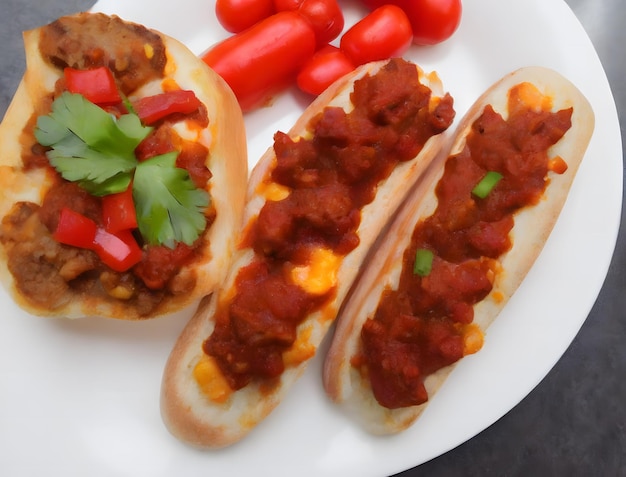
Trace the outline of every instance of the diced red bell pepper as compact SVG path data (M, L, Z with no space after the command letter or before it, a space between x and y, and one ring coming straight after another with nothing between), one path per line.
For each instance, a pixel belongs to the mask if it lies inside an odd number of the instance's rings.
M129 230L137 228L136 212L132 194L132 186L129 186L127 190L123 192L107 195L102 198L102 209L103 221L105 228L108 232L115 233L124 230Z
M92 69L82 70L67 67L64 70L64 74L67 88L70 92L81 94L88 100L97 105L109 105L121 102L121 96L117 87L114 76L109 68L104 66Z
M118 272L123 272L129 269L140 261L142 257L142 252L130 230L124 230L117 233L113 234L101 228L98 228L94 240L94 249L98 254L103 263Z
M142 257L142 250L137 243L130 229L120 230L114 234L98 226L93 220L65 206L61 211L57 228L53 234L53 238L60 243L86 249L94 250L105 265L118 272L126 271L139 262Z
M93 248L93 244L97 229L96 223L87 217L67 207L63 207L61 210L58 224L56 229L53 234L53 238L58 242L64 244L87 249Z
M175 113L190 114L197 110L201 104L193 91L183 90L173 90L167 92L151 96L144 97L139 99L133 103L133 108L144 124L150 125L167 116Z

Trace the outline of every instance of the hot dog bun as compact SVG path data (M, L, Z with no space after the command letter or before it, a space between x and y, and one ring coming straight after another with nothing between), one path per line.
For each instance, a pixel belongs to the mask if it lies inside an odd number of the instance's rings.
M216 218L203 234L203 244L196 252L194 258L179 270L174 280L186 284L184 294L167 289L162 300L147 308L130 300L112 298L101 290L76 288L61 282L53 300L42 297L37 288L39 284L18 283L10 269L10 257L15 244L26 240L19 230L5 230L0 248L0 279L17 303L28 312L38 315L76 318L94 315L128 320L149 318L183 309L213 290L224 278L241 223L247 178L247 150L242 113L232 92L223 80L177 40L142 26L98 13L82 13L59 19L49 25L25 32L26 71L0 127L0 217L6 217L17 203L26 202L39 206L52 182L52 176L41 168L28 169L23 164L22 158L34 140L32 133L37 116L47 113L57 82L62 78L64 67L89 68L89 55L96 55L99 50L105 57L104 63L114 69L117 81L124 84L124 92L129 99L158 94L175 85L181 89L193 91L207 111L209 126L188 134L184 139L204 145L210 151L206 157L206 166L212 175L206 186ZM67 47L59 43L72 38L85 49L78 48L65 59L58 59L49 45L44 56L41 42L51 42L50 38L59 41L58 49L62 51ZM128 41L120 51L118 43L126 41L124 35L145 39L145 53L132 53ZM142 78L139 70L157 71Z
M548 150L548 157L561 157L567 164L567 170L560 174L549 172L547 189L537 204L523 208L514 214L514 225L511 231L512 249L499 257L492 292L473 306L473 319L483 332L497 316L520 284L535 261L548 237L564 204L594 128L594 116L588 101L573 84L554 71L539 67L526 67L509 74L489 88L475 103L467 113L456 130L450 152L434 163L408 198L384 236L351 294L339 314L335 333L324 364L324 384L328 396L369 431L375 434L389 434L404 430L418 418L429 402L391 409L380 404L374 395L366 372L360 371L354 366L355 358L362 350L361 334L365 322L374 315L384 289L397 289L405 251L409 245L415 226L433 213L437 206L435 188L443 173L446 159L461 152L474 122L489 104L506 119L508 94L513 86L526 82L532 84L550 101L552 112L572 107L571 127L561 139ZM424 384L430 400L454 368L454 363L426 377Z
M323 282L326 276L333 277L329 298L319 307L308 314L298 326L295 341L281 356L286 368L278 377L270 379L256 378L238 390L229 389L214 358L204 353L203 342L213 334L216 327L216 310L223 309L237 293L236 282L241 272L260 256L255 250L255 243L243 242L236 254L224 285L220 291L204 302L177 341L165 368L162 386L162 413L165 423L172 433L180 439L195 446L210 448L217 448L231 445L244 437L279 404L289 389L304 371L332 323L339 307L358 271L368 250L391 213L402 200L402 191L415 182L440 149L445 138L445 134L436 134L429 138L416 158L397 164L390 175L379 183L373 200L362 208L357 232L359 244L344 256L336 255L336 261L325 270L326 258L321 261ZM367 64L334 84L307 108L287 135L293 139L311 136L311 130L320 113L331 108L352 109L351 96L355 83L366 76L375 76L385 68L392 72L400 62L393 60ZM276 168L277 160L274 148L270 148L262 157L252 172L248 187L248 200L244 215L244 230L253 230L265 204L283 199L272 199L274 187L285 188L272 179L272 171ZM435 74L425 75L416 65L408 65L418 71L420 83L430 87L432 95L426 109L432 110L440 104L443 96L442 85ZM206 392L215 396L213 400L202 391L194 375L194 371L204 376L199 379L211 389ZM285 300L287 295L269 297L277 300ZM290 282L284 286L296 286Z

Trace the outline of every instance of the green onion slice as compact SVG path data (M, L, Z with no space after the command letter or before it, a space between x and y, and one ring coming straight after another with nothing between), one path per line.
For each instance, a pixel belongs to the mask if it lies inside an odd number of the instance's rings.
M478 183L472 190L472 194L482 199L484 199L489 194L499 181L503 178L502 174L495 171L489 171Z
M424 277L429 275L432 269L432 266L434 255L432 251L427 249L418 249L415 255L415 259L413 269L413 273L420 276Z

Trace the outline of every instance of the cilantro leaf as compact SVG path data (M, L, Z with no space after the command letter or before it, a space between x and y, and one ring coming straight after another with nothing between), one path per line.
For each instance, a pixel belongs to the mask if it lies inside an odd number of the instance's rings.
M66 180L76 182L93 195L100 196L125 190L131 182L131 173L136 165L136 160L118 156L110 156L105 153L91 149L75 135L71 134L56 144L55 148L47 153L50 164L61 173Z
M35 136L39 143L52 148L47 154L51 164L66 180L77 182L93 195L104 195L125 190L130 183L132 171L138 165L134 150L153 128L142 126L140 119L134 114L125 114L117 120L108 113L79 94L64 92L53 102L51 113L38 118Z
M139 144L150 132L154 128L147 126L143 126L139 117L135 113L130 113L121 116L117 121L117 125L120 131L130 140L129 147L133 151Z
M176 166L177 151L154 157L138 164L134 174L133 191L139 229L146 242L153 244L163 244L171 248L175 247L175 242L183 242L190 245L197 239L206 226L206 219L203 211L209 204L209 195L205 190L196 188L187 171Z

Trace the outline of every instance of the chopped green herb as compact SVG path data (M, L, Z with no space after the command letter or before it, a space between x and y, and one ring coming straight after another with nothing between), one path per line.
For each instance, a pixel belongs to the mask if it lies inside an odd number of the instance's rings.
M46 153L51 165L67 180L75 182L93 195L102 196L124 191L133 182L133 195L140 232L147 243L174 247L176 242L193 243L206 226L204 210L209 205L209 195L205 190L196 188L187 170L176 167L177 152L168 153L139 163L134 153L135 149L153 128L144 126L134 111L117 119L79 94L64 92L53 102L51 113L38 118L35 134L38 143L52 148Z
M426 249L418 249L415 255L415 259L413 269L413 273L420 276L424 277L429 275L432 269L432 265L434 257L433 251Z
M488 171L485 175L472 190L472 194L482 199L486 198L487 196L501 179L503 178L502 174L495 171Z
M146 242L153 244L164 244L172 248L175 242L184 242L190 246L204 229L206 225L206 219L202 211L209 205L209 195L205 190L196 188L186 170L175 166L177 152L154 157L139 164L135 173L133 185L133 195L135 202L139 229Z

